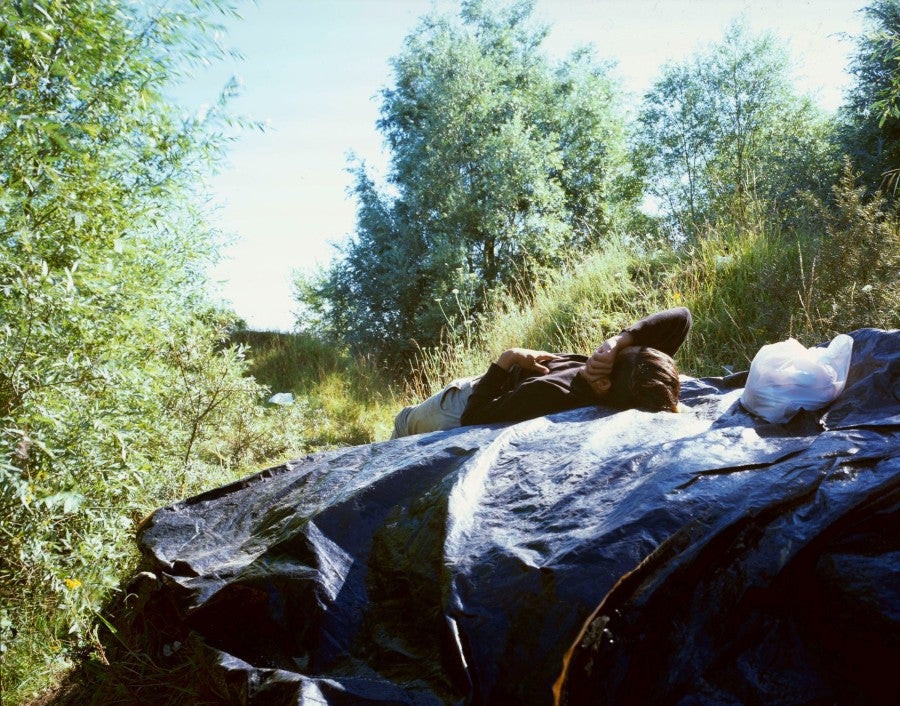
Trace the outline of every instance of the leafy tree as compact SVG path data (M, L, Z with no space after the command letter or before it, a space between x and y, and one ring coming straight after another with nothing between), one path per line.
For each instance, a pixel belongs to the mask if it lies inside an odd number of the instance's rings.
M300 299L307 307L306 326L312 320L357 347L398 355L413 343L434 343L447 322L463 321L479 310L491 288L522 281L526 289L545 267L556 266L573 249L588 248L611 229L627 193L623 188L624 128L616 85L587 49L554 66L539 50L548 30L531 23L533 1L519 2L494 11L484 1L464 1L459 23L447 17L427 16L406 40L404 49L394 61L394 85L384 90L379 126L392 156L387 189L379 189L363 164L355 165L358 216L356 234L341 248L339 258L315 280L300 284Z
M837 166L829 151L828 126L807 98L797 95L790 80L788 54L771 34L751 35L742 25L734 24L727 30L722 41L684 61L668 64L644 98L639 118L638 160L647 182L648 192L656 197L681 234L689 233L703 220L727 209L743 210L752 195L780 202L798 190L812 187L820 190L829 184Z
M804 317L807 326L833 334L868 326L890 329L900 326L900 278L896 275L900 269L900 214L896 202L879 193L872 194L848 162L844 167L833 189L830 208L814 199L810 205L816 210L818 239L814 253L808 260L802 277Z
M865 180L872 189L882 186L895 190L897 182L896 174L900 168L900 0L876 0L863 10L868 23L867 31L857 39L856 52L851 62L850 72L856 78L843 110L845 120L844 149L850 155L856 167L862 170Z
M152 8L116 0L0 0L0 644L4 662L1 690L15 702L24 676L46 671L32 663L90 641L92 612L118 579L123 558L128 556L131 522L149 507L190 487L201 462L200 448L214 426L228 422L260 389L246 377L240 352L218 345L228 318L208 303L203 272L215 252L217 236L206 226L193 185L215 160L221 144L222 111L216 108L205 119L184 116L166 101L162 90L189 63L222 51L211 41L212 13L232 11L225 0L172 1Z

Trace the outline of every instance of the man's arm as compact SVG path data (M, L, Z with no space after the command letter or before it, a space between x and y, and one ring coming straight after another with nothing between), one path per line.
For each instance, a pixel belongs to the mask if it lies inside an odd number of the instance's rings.
M529 395L516 394L516 399L512 399L513 391L510 369L515 365L522 369L543 375L549 371L545 365L546 361L559 359L557 355L544 351L538 351L527 349L515 348L504 351L475 385L461 418L462 426L503 421L515 421L535 416L533 406L539 400L532 400Z
M556 360L560 357L546 351L541 351L519 348L513 348L505 351L500 355L496 364L499 367L507 371L514 365L518 365L522 369L536 372L540 374L545 374L550 371L543 363L552 360Z
M673 357L684 341L690 330L692 322L690 311L685 307L675 307L648 316L629 326L623 333L630 333L632 337L631 345L652 347Z
M590 384L595 393L602 396L609 390L611 373L617 355L625 348L632 346L648 346L673 356L685 339L691 327L692 319L689 309L683 307L676 307L647 316L627 328L621 333L609 339L599 346L588 360L582 374Z
M610 378L616 357L623 349L633 345L634 336L626 330L619 334L608 339L598 347L587 361L581 375L587 380L595 394L602 397L608 392L611 384Z

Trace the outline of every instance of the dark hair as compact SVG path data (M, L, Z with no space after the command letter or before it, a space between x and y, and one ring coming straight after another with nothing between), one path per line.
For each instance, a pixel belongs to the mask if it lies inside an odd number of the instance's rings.
M605 403L625 409L636 408L648 411L677 411L680 389L679 375L673 358L665 353L650 347L636 347L628 349L617 355L610 378L611 384L610 391Z

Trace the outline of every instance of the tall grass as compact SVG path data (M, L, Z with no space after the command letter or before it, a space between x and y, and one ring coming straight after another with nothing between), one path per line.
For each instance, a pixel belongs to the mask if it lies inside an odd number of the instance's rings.
M399 402L392 388L390 378L376 361L360 356L352 356L340 347L304 333L284 333L264 331L237 331L232 336L232 341L247 347L250 361L250 372L256 380L274 392L292 392L296 402L285 409L285 415L306 419L303 434L307 451L339 445L367 443L387 438L393 428L392 419Z
M495 296L472 329L448 337L441 346L420 350L406 395L409 400L422 399L453 378L481 373L506 348L517 346L588 354L603 340L639 318L662 308L685 305L693 312L695 326L676 358L683 373L696 376L719 375L746 368L761 345L793 336L809 347L843 332L866 326L893 328L900 326L900 218L883 200L867 200L847 174L835 191L835 204L831 209L812 198L788 227L759 204L743 209L740 215L709 224L695 241L677 248L658 241L619 237L559 272L548 273L543 283L526 296L521 291Z

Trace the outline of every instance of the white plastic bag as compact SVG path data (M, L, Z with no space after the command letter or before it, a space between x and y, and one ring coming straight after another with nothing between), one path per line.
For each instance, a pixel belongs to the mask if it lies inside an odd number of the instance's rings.
M834 338L826 348L806 348L793 338L777 343L763 346L753 359L741 401L745 408L769 422L778 423L786 422L801 409L812 411L817 410L831 403L842 391L846 382L852 352L853 340L849 335L841 334Z
M268 403L273 405L286 406L292 405L294 402L294 397L292 393L288 392L279 392L274 394L268 399Z

